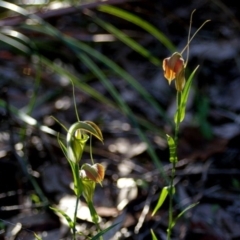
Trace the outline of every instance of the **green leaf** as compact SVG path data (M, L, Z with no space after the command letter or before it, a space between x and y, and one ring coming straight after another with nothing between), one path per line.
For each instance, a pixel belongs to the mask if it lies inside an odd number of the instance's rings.
M171 163L176 163L178 161L176 151L176 145L174 140L171 136L167 135L165 136L167 136L167 140L169 148L169 152L170 156L169 159Z
M55 211L55 212L60 214L67 220L68 224L71 229L74 227L74 224L70 217L63 211L59 209L51 207L49 208L54 211Z
M171 225L171 227L172 229L175 225L178 219L189 210L199 204L199 202L195 203L194 203L185 208L182 212L180 212L176 218L174 220Z
M181 123L184 120L185 116L186 106L189 94L190 91L193 78L199 66L197 66L191 74L188 79L181 95L180 105L179 103L178 108L174 118L176 124L178 121L178 114L180 114L179 119Z
M169 186L165 186L162 190L158 200L158 202L152 214L153 217L155 214L162 205L164 202L169 192Z
M158 240L155 234L151 228L150 232L151 230L152 240Z

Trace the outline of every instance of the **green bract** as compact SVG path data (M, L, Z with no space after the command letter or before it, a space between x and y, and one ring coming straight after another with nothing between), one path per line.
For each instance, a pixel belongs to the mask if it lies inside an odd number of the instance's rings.
M84 178L82 179L83 189L83 195L87 203L91 202L93 201L93 197L95 189L96 183L94 181Z

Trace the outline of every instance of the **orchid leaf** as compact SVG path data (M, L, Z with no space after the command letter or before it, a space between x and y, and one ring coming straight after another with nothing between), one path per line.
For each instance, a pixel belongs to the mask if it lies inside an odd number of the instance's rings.
M155 214L162 205L164 202L169 192L169 186L165 186L162 190L158 200L158 202L152 214L152 216L155 215Z
M184 210L180 212L176 218L174 220L171 225L171 227L172 229L175 225L178 219L183 215L189 210L199 204L199 202L195 203L194 203L185 208Z
M197 66L193 71L186 82L186 84L181 95L181 100L179 106L178 104L178 109L176 113L174 119L176 124L178 121L178 114L180 114L179 119L181 123L184 120L185 116L186 106L189 94L190 91L193 78L199 66Z
M59 209L51 207L49 208L51 209L55 212L60 214L61 215L67 220L68 224L68 226L72 229L74 226L74 224L70 217L63 211Z

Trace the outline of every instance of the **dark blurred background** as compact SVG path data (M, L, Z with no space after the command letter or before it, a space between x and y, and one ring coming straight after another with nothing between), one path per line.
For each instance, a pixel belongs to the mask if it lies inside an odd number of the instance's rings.
M151 213L157 202L160 190L165 186L171 168L165 134L173 134L173 117L175 112L176 94L174 83L170 86L163 76L162 60L176 51L181 52L187 44L191 12L196 9L192 19L191 36L205 20L210 20L197 34L191 42L186 77L199 65L188 100L186 117L180 128L178 153L179 159L176 181L177 196L174 209L176 213L191 203L199 201L198 205L182 217L174 229L173 239L209 239L226 240L240 239L240 208L239 204L240 188L239 126L240 100L240 62L239 58L240 46L240 11L237 1L208 0L204 1L147 1L143 0L75 1L17 1L10 3L0 0L0 225L1 239L34 239L33 231L44 239L69 239L69 233L65 223L48 208L54 205L72 215L75 202L71 187L71 172L57 141L58 133L63 138L66 133L60 123L69 128L77 119L74 107L71 81L74 85L77 109L81 120L89 120L95 122L103 132L104 145L94 139L92 144L94 160L106 166L106 176L102 187L97 186L94 202L101 219L102 229L116 222L121 222L105 235L104 239L150 239L150 228L154 230L159 239L165 239L168 213L167 201L155 216L151 218ZM78 217L78 229L87 236L96 230L91 222L83 198ZM90 145L86 146L82 162L90 162ZM187 51L182 55L187 60Z

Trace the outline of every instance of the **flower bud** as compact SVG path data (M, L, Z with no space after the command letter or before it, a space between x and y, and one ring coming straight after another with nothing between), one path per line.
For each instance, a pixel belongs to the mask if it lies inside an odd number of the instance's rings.
M105 173L105 168L100 164L97 163L93 165L88 164L84 164L82 167L82 170L84 170L87 178L95 182L96 183L101 183L103 181Z
M184 60L181 55L181 54L176 52L171 55L173 56L164 59L163 62L164 77L168 80L169 84L170 84L172 80L176 79L176 83L175 84L177 91L182 91L185 84L185 67Z

